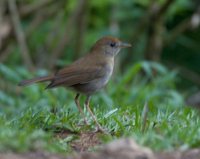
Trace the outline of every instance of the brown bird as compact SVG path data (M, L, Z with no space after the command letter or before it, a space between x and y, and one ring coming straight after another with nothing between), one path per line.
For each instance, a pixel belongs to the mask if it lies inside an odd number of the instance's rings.
M91 115L96 124L99 131L104 131L98 122L95 116L92 112L89 106L90 96L106 85L112 74L114 65L114 58L119 52L121 48L130 47L132 46L127 43L122 42L118 39L113 37L106 36L97 41L91 49L90 52L83 57L77 60L70 65L60 70L56 74L42 77L37 77L32 79L21 81L18 85L23 86L40 82L50 82L46 89L52 88L60 86L72 88L77 92L75 99L75 103L86 124L87 122L84 114L79 102L79 97L81 93L87 96L85 103L87 109Z

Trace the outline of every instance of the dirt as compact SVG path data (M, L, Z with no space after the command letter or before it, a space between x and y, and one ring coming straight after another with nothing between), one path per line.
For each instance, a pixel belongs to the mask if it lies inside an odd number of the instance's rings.
M182 151L184 152L179 151L173 152L162 152L156 153L157 158L160 159L200 159L200 149L190 149L192 150Z
M101 144L101 141L100 141L98 136L101 134L95 133L81 133L79 139L74 141L74 142L71 143L72 148L77 152L81 152L86 151L89 149Z
M28 153L20 154L8 153L4 154L0 154L0 159L74 159L72 158L67 158L67 156L62 156L58 154L54 154L41 152L32 152ZM166 152L159 153L155 153L156 158L154 159L200 159L200 149L192 149L194 150L189 150L186 152L170 152L166 153ZM78 159L82 159L80 158L75 158ZM148 159L147 157L146 159Z
M77 136L77 139L72 141L71 144L71 148L76 152L81 152L89 150L90 148L94 148L96 146L101 145L100 137L98 137L102 134L101 133L91 132L87 132L75 133L68 131L64 131L60 132L57 132L55 135L55 137L61 138L63 139L69 136L69 135L73 135Z
M41 152L29 152L31 153L18 154L12 153L0 154L0 159L74 159L72 158L67 158L67 156L62 156L58 154L54 154ZM155 153L156 158L154 159L200 159L200 149L192 149L194 150L189 150L186 152L172 152L168 153L164 152L160 153Z
M181 152L182 151L166 152L153 152L151 149L144 147L139 146L133 139L122 139L114 141L106 145L100 145L102 144L99 139L99 135L101 135L102 134L94 133L81 133L80 135L79 133L79 138L71 143L72 148L73 148L76 153L70 157L68 156L43 152L32 152L20 154L12 153L0 153L0 159L55 159L103 159L107 158L112 159L200 159L200 149L193 149ZM62 133L63 134L57 134L58 137L63 137L61 138L67 137L64 135L69 135L69 132L66 132L66 134ZM97 150L96 150L92 152L88 152L88 150L95 147L96 146L98 146Z

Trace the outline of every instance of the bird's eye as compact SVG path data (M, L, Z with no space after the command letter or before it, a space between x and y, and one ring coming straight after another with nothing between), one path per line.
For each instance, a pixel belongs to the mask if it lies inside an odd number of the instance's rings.
M111 47L115 47L116 45L116 43L115 42L111 42L110 45Z

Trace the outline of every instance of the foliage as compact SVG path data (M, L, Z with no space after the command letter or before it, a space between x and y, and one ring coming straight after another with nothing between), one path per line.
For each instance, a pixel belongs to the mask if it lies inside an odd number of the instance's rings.
M161 65L157 63L144 61L135 64L116 81L111 81L105 91L101 92L97 95L93 96L91 106L99 121L112 135L103 137L106 142L110 140L124 136L134 137L140 143L144 145L149 146L156 150L164 149L169 150L176 148L181 149L185 149L197 146L200 140L200 128L196 125L199 125L199 114L194 110L185 107L182 95L175 90L175 81L177 77L176 72L171 72ZM88 131L95 128L93 121L87 112L84 110L91 125L89 126L80 126L83 122L75 106L73 99L74 94L70 91L60 88L49 90L44 90L44 84L30 86L23 88L16 87L18 80L32 75L24 69L19 67L14 70L4 65L0 65L0 74L14 89L10 90L0 91L0 151L16 151L18 152L44 150L52 152L70 152L71 148L70 143L78 138L78 134L67 135L64 139L55 137L56 133L62 130L66 130L78 133L83 130ZM147 116L145 128L143 128L144 124L142 115L145 103L148 103L149 110ZM45 74L45 71L40 70L36 74Z
M43 150L53 152L72 152L71 143L79 137L81 131L91 131L96 127L88 113L84 110L90 122L90 126L83 125L83 121L74 104L74 93L63 88L58 88L50 90L44 90L45 86L41 84L21 88L16 85L20 80L48 74L48 70L54 71L86 53L96 40L105 35L112 35L120 38L124 41L131 43L133 47L124 51L116 61L116 68L115 77L109 83L103 91L93 96L91 106L101 125L109 131L111 135L104 135L101 140L106 142L113 139L123 137L132 137L142 144L157 150L188 149L194 147L199 147L200 141L199 112L186 106L185 101L186 97L190 92L199 88L200 58L200 40L199 1L179 0L159 0L155 1L143 0L125 0L121 1L109 0L92 1L84 0L77 1L71 0L42 0L38 1L30 0L15 0L0 0L0 129L0 151L14 151L21 152ZM64 138L57 137L64 131L68 132ZM32 62L33 68L27 64L28 59ZM10 4L17 6L14 12ZM147 119L144 118L148 106ZM81 97L82 105L85 98Z

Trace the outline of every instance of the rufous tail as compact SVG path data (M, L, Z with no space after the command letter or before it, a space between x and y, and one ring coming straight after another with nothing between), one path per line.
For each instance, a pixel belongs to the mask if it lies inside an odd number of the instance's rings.
M53 76L46 76L42 77L38 77L31 79L21 81L18 85L21 86L25 86L35 83L42 82L51 81L53 78Z

